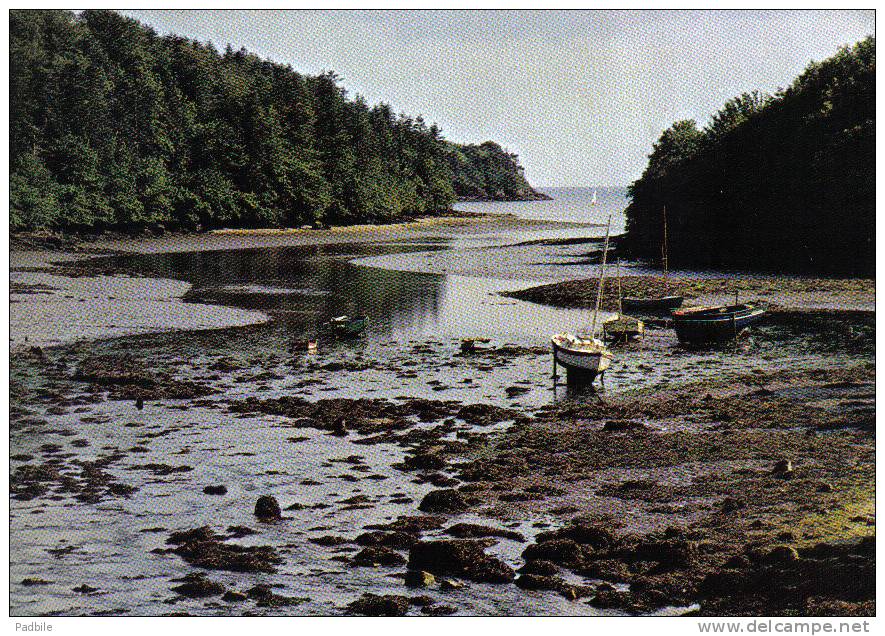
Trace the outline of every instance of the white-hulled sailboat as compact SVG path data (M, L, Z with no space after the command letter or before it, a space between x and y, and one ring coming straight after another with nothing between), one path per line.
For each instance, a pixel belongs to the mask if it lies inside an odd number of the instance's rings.
M554 361L554 377L556 377L556 369L559 364L567 369L567 383L592 383L597 376L603 377L604 372L610 366L613 356L601 340L596 338L597 325L605 274L610 233L611 215L609 215L607 229L603 249L596 302L589 334L577 335L569 333L556 334L551 339Z
M597 189L594 188L591 201L591 205L596 205L598 204L597 195Z

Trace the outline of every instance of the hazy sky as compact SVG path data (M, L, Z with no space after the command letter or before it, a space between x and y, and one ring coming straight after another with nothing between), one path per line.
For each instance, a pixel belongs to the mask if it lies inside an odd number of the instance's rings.
M172 32L222 47L229 43L310 74L334 69L351 94L363 94L369 102L388 101L395 110L438 123L447 139L459 142L481 142L491 138L520 156L530 182L540 186L583 185L624 185L640 175L653 142L675 120L694 117L702 126L726 99L753 89L771 92L787 85L812 59L818 61L874 32L874 11L503 11L152 11L123 11L163 33Z

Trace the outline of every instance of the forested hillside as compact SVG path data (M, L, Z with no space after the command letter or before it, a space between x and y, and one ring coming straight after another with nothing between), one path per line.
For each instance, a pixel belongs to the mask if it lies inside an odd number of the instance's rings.
M654 148L642 177L630 186L627 231L623 245L630 255L660 261L663 211L666 205L672 265L872 276L875 270L875 39L868 38L822 62L811 64L789 87L770 97L751 92L731 100L700 130L694 121L679 121L661 135Z
M310 77L232 47L221 54L212 46L175 36L162 37L137 22L110 11L86 11L77 16L65 11L10 11L10 216L12 229L124 228L159 225L176 228L261 227L383 222L446 210L456 198L527 198L536 195L524 179L516 157L490 142L477 146L460 146L443 140L440 129L420 118L397 114L385 103L370 107L361 97L350 98L333 73Z
M488 141L479 145L462 145L450 144L450 164L454 177L454 189L459 199L474 200L543 200L549 197L533 189L524 177L516 155L509 153L493 142Z

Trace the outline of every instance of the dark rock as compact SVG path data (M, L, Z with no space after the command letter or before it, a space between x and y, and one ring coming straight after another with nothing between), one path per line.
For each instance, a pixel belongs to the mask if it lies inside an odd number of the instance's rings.
M406 458L403 465L412 470L438 470L444 468L447 463L445 459L435 453L429 452L419 452L412 456Z
M431 587L435 582L435 576L429 572L421 570L410 570L406 572L405 579L405 584L410 587Z
M596 591L593 587L585 585L573 585L564 583L562 587L558 590L563 597L569 600L577 600L589 596Z
M385 566L394 566L403 564L407 561L402 555L389 548L381 546L368 546L353 557L353 565L364 566L374 566L378 565Z
M442 540L417 543L410 548L409 569L424 570L437 574L453 575L480 582L503 583L513 581L515 574L512 569L497 558L485 554L482 543L468 540Z
M367 546L384 546L390 548L403 550L408 549L420 539L414 534L397 531L391 532L374 531L361 534L355 540L356 544Z
M246 596L257 601L256 605L259 607L285 607L299 604L304 602L309 599L284 596L274 593L270 585L262 584L258 584L247 590Z
M779 546L776 546L765 555L765 562L773 564L787 564L799 561L800 557L796 549L790 546L783 545Z
M258 584L246 591L247 597L256 600L267 597L273 593L273 590L271 586L266 584Z
M341 416L333 421L331 428L331 432L333 435L343 437L348 435L347 427L347 421L345 417Z
M367 525L365 529L375 530L394 531L398 531L416 535L424 531L440 529L444 524L446 520L442 517L427 515L420 516L402 516L390 523L386 524L381 524Z
M446 605L436 605L428 607L423 607L420 613L430 616L447 616L457 612L457 608Z
M687 568L694 564L698 553L698 547L696 543L689 541L677 539L670 540L641 542L635 545L630 552L633 559L640 561L650 561L657 562L662 569L672 569Z
M73 588L72 587L72 591L79 593L86 594L90 594L99 591L98 588L93 587L86 584L83 584L77 587Z
M734 555L727 560L723 565L723 568L732 569L746 569L749 565L749 560L741 555Z
M203 488L203 493L210 495L224 495L228 492L226 486L222 485L209 485Z
M222 596L222 600L229 603L240 602L247 600L247 595L241 592L233 591L228 591Z
M273 496L265 495L258 498L255 507L254 513L256 517L263 521L270 521L282 519L281 509L279 504Z
M595 559L588 562L582 567L575 570L575 572L587 578L600 579L608 581L623 582L629 582L631 578L631 574L627 564L620 560L610 559Z
M308 541L317 545L328 547L336 546L352 542L345 537L334 535L325 535L320 537L312 537L308 539Z
M445 591L452 591L461 589L465 586L462 582L455 580L447 579L443 579L440 583L440 590Z
M513 398L526 393L530 391L531 389L527 387L514 386L506 387L505 392L508 398Z
M625 606L628 602L629 598L627 593L622 592L612 589L602 589L601 587L596 590L594 597L590 600L590 604L595 607L602 609L620 608Z
M721 505L721 509L723 513L730 513L742 509L746 507L746 503L744 500L730 497L726 497L723 501Z
M529 560L523 567L518 570L519 573L524 574L528 574L544 576L556 576L559 572L559 567L551 561L541 560Z
M773 468L772 471L773 474L783 476L791 476L794 471L793 465L791 460L784 459L777 462Z
M604 527L582 519L576 519L568 526L561 531L562 535L582 545L588 545L595 549L601 550L610 548L617 543L617 537Z
M53 582L38 578L26 578L21 581L21 585L27 587L51 584Z
M603 425L603 430L609 432L620 432L636 430L644 430L647 428L644 423L627 420L609 420Z
M518 492L508 492L500 495L499 499L504 502L534 501L544 498L542 496L536 493Z
M456 490L450 489L443 489L429 492L422 500L419 506L419 510L426 512L447 513L452 513L461 512L466 510L470 507L461 493Z
M476 524L466 523L458 523L448 528L445 532L450 535L460 538L501 537L515 541L524 542L525 538L519 532Z
M523 551L522 556L527 560L546 560L561 565L576 567L583 563L587 550L592 550L592 548L581 546L571 539L555 539L541 543L530 545Z
M408 611L409 605L409 600L406 596L386 595L382 596L366 593L359 599L349 604L348 609L349 613L354 614L359 614L367 616L385 616L389 617L398 616L405 616Z
M564 586L564 582L561 578L554 576L539 575L533 574L524 574L516 579L515 584L522 589L533 590L559 590Z
M215 581L209 579L202 573L190 574L180 579L173 579L177 582L182 582L182 584L170 589L180 595L192 598L202 598L221 595L225 592L225 587L221 584Z
M434 598L430 596L426 595L418 595L409 597L409 601L410 605L419 607L423 607L432 605L436 602Z
M242 572L276 572L275 565L283 561L271 546L244 546L225 544L225 539L211 530L207 525L199 528L172 533L166 543L178 546L172 550L189 563L201 568Z

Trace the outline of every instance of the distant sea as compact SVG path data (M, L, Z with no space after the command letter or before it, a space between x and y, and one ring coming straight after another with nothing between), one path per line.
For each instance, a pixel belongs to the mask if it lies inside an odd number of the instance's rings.
M624 229L624 210L628 203L625 187L560 187L558 188L537 188L553 199L548 201L487 202L466 202L458 203L454 206L456 210L484 213L512 213L522 218L531 219L605 224L610 213L612 217L612 234L622 233ZM592 201L594 189L597 193L597 203L593 206Z

